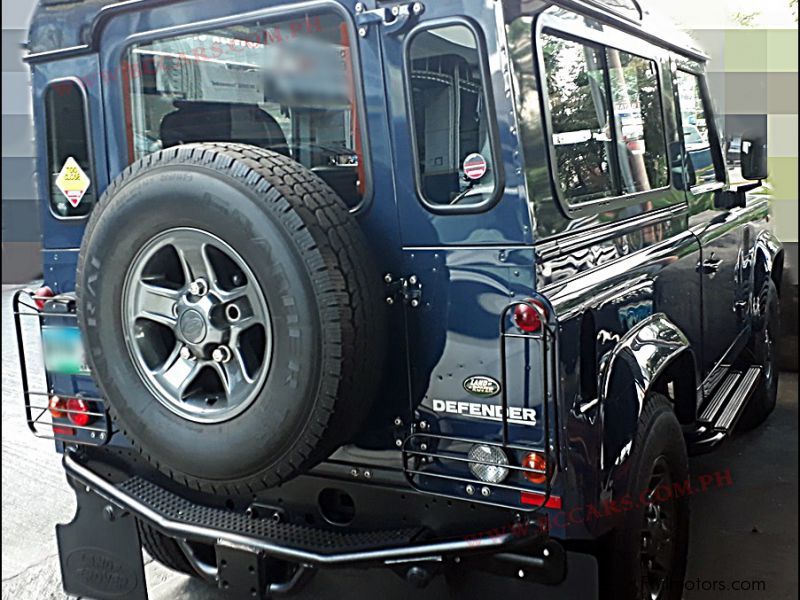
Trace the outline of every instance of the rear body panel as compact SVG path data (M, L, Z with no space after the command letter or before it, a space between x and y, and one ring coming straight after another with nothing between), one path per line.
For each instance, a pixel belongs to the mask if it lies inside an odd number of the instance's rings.
M716 189L685 190L689 152L685 147L675 73L679 67L703 72L697 52L658 40L630 22L578 2L529 10L476 0L429 4L418 16L393 21L372 3L326 0L297 4L245 0L233 6L210 0L190 0L175 3L149 2L103 11L81 48L52 59L40 55L32 67L46 284L58 293L74 291L77 259L86 219L57 219L49 209L51 180L43 99L45 87L68 76L79 80L86 92L96 196L132 161L126 54L133 44L326 6L341 15L351 44L367 176L365 200L354 212L384 277L389 319L387 354L380 388L360 435L310 472L279 487L245 497L222 497L190 492L163 477L129 451L130 443L117 431L107 447L86 451L94 467L109 465L116 481L133 474L209 506L243 511L255 502L281 507L289 520L336 530L319 509L319 494L326 489L343 489L355 500L356 516L346 527L357 529L419 525L442 535L463 535L545 514L550 536L571 540L596 539L618 523L614 515L598 520L557 518L566 512L615 499L627 482L631 449L644 399L650 391L663 389L661 376L679 364L682 393L675 407L681 423L690 428L748 339L758 262L780 264L780 246L769 233L767 201L757 200L740 209L715 209L715 193L729 185L726 178ZM546 30L635 53L656 63L670 177L665 187L610 200L591 210L573 210L558 197L538 37ZM461 24L478 40L496 190L485 206L459 211L429 206L420 189L409 89L409 44L420 31ZM476 487L465 456L480 443L504 448L515 466L533 449L547 455L552 473L549 485L533 485L517 470L500 486ZM513 307L534 297L546 311L546 336L537 338L514 337ZM84 375L51 382L72 392L97 393L93 381ZM525 490L538 493L539 502L523 502ZM56 50L43 41L34 51ZM57 19L36 24L41 28L59 23Z

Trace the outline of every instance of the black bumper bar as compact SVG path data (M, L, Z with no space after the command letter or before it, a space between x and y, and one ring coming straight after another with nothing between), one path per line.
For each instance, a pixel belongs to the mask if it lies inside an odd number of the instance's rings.
M289 562L318 567L345 567L410 563L416 560L429 560L433 557L463 556L478 553L499 553L533 540L524 540L514 531L482 536L438 541L418 541L420 530L398 530L363 533L338 533L285 523L277 523L270 519L255 519L229 510L206 507L192 502L144 480L135 477L121 484L115 484L104 479L67 452L62 462L68 476L102 497L119 510L130 513L153 526L169 537L196 542L233 546ZM529 566L545 569L553 552L545 552L541 557L527 556ZM551 540L542 539L544 545L556 544Z

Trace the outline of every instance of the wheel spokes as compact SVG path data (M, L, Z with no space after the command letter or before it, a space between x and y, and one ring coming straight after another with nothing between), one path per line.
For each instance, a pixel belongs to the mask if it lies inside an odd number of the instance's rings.
M180 296L178 291L144 282L140 282L135 291L134 308L135 319L148 319L174 329L176 322L176 306Z

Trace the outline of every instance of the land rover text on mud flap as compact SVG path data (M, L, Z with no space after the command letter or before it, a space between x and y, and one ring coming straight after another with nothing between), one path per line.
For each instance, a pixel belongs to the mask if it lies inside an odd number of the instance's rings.
M53 439L79 503L75 520L57 528L64 587L69 594L95 598L146 599L141 547L162 563L240 596L262 598L299 591L323 567L387 567L418 587L441 575L465 598L469 573L480 569L507 576L519 585L583 586L583 597L679 599L688 545L688 496L668 493L688 485L687 453L711 450L735 429L759 425L775 406L778 373L773 360L783 251L770 230L764 141L743 138L735 183L728 171L704 74L705 56L680 34L658 33L661 24L632 0L461 0L450 2L216 0L41 0L31 24L27 61L32 70L44 252L44 288L17 293L14 304L29 429ZM31 349L41 344L46 382L34 382Z

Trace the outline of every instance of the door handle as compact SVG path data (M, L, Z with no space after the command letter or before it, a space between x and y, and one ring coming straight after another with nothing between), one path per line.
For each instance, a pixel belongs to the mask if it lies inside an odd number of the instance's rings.
M712 253L711 257L705 260L698 266L698 270L702 270L702 274L709 274L713 275L719 270L724 260L715 258Z

